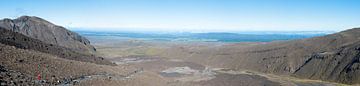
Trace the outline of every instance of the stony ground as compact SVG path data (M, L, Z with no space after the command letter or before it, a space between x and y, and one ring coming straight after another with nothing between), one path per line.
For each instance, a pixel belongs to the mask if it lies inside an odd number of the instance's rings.
M127 77L131 73L138 69L124 65L115 66L107 65L101 65L87 62L83 62L65 59L57 57L53 55L31 50L27 50L16 48L13 46L9 46L0 44L0 64L1 72L0 70L1 78L0 76L1 84L6 85L19 85L23 84L28 85L53 85L66 84L76 82L77 79L88 76L92 76L99 75L103 77L107 76L111 77L114 76Z
M120 65L126 65L142 69L142 72L135 75L131 78L126 80L119 81L115 80L109 81L101 80L97 80L87 81L79 84L86 85L96 85L100 83L102 84L111 85L115 86L121 84L127 86L141 86L145 85L150 86L280 86L278 85L287 86L330 86L343 85L341 84L321 81L315 80L311 80L295 78L290 76L281 76L270 74L263 73L247 70L241 70L209 65L202 63L197 63L198 60L189 61L189 59L176 57L165 57L169 55L160 54L156 54L156 53L165 51L170 52L178 52L184 50L187 52L192 52L186 50L192 50L196 54L196 50L200 50L206 48L206 44L194 44L196 45L186 43L186 44L177 43L173 45L172 44L168 44L157 47L158 45L152 43L146 44L146 42L141 42L145 44L136 46L132 45L132 46L125 49L123 48L128 46L119 45L113 44L120 47L109 47L109 44L105 45L97 44L96 47L102 47L97 50L101 53L104 54L112 61ZM126 52L137 51L130 54L125 55L121 53L123 51L128 51ZM219 44L219 46L229 46L227 45ZM153 53L152 49L158 52ZM253 44L245 44L248 46ZM173 49L174 47L180 50ZM170 48L165 46L171 46ZM107 52L111 50L111 53ZM185 55L179 55L182 56L187 56Z

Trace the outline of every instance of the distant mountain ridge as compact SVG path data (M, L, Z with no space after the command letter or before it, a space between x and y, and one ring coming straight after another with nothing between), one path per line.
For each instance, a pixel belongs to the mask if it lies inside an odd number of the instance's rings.
M50 23L50 22L38 17L32 16L22 16L16 19L6 19L0 20L0 27L16 32L18 32L26 36L43 41L43 42L51 44L54 44L78 51L84 53L93 53L97 50L91 45L90 46L90 41L84 37L74 32L70 31L63 27Z

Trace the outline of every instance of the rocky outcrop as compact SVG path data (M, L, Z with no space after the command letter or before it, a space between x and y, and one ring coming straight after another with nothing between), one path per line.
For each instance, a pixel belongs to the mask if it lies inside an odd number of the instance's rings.
M94 56L95 49L86 38L83 37L74 32L72 32L60 26L55 25L43 19L37 17L23 16L13 20L7 19L0 20L0 43L16 47L17 48L33 50L58 56L58 57L67 59L72 60L95 63L98 64L113 65L111 62L101 57Z
M306 60L292 72L295 76L304 78L317 79L332 81L351 84L360 83L360 46L360 28L356 28L334 34L322 37L315 38L304 40L306 43L313 44L307 47L319 48L317 50L310 53L303 53L308 56L306 56Z
M17 32L29 37L40 40L46 43L51 44L62 46L73 50L78 52L85 53L93 53L97 50L91 45L90 46L90 41L84 37L83 37L76 33L68 30L63 27L53 24L43 19L37 17L31 16L23 16L16 19L6 19L0 20L0 27L16 32Z
M31 38L24 35L20 33L11 31L7 29L0 27L0 43L16 47L16 48L32 50L38 51L49 54L55 55L61 58L65 58L66 59L79 61L88 62L99 64L110 65L114 65L109 61L101 57L98 57L94 55L92 55L80 53L72 49L71 49L54 44L49 44L44 42L37 39Z

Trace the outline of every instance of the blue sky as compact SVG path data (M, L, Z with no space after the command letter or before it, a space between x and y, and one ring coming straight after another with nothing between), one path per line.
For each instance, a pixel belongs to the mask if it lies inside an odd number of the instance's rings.
M360 0L0 0L0 18L15 18L22 15L38 16L59 25L71 28L83 28L99 30L121 30L158 31L246 31L338 31L355 27L360 27Z

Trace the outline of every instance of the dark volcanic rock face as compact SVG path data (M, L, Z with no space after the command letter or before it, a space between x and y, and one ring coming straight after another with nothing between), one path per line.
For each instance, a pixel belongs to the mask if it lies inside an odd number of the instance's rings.
M84 53L92 53L96 50L95 49L92 45L91 46L89 40L75 33L68 30L63 27L55 25L43 19L37 17L29 16L23 16L16 19L10 20L12 19L6 19L0 20L0 27L11 30L11 31L18 32L32 38L40 40L46 43L58 45Z
M62 83L63 80L67 80L70 78L79 77L83 74L92 74L104 71L95 68L104 66L115 65L104 58L96 56L92 53L96 51L87 39L73 32L69 31L64 28L57 26L46 21L42 19L35 17L24 16L17 19L12 20L8 19L0 20L0 86L8 86L6 85L15 86L19 85L21 86L26 85L24 86L43 85L54 85Z
M96 63L99 64L113 65L110 61L106 60L105 59L101 57L97 57L94 55L92 55L80 53L71 49L57 45L53 44L49 44L36 39L31 38L24 35L20 33L11 31L0 27L0 43L2 43L8 45L13 46L17 48L33 50L58 56L62 58L79 61Z

